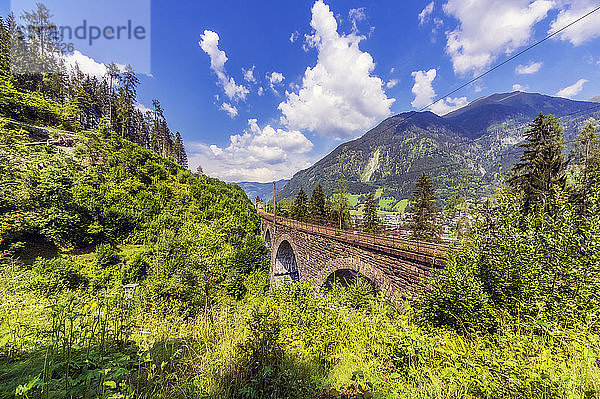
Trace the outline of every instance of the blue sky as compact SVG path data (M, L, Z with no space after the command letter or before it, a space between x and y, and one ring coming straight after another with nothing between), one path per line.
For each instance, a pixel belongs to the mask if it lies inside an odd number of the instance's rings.
M420 108L483 71L568 23L600 4L597 0L502 0L374 1L183 1L171 2L156 0L151 2L151 76L144 76L138 94L141 104L149 106L156 97L164 104L170 128L183 133L192 170L200 164L207 174L229 181L267 181L290 177L297 171L310 165L342 142L359 136L388 116ZM600 11L438 104L432 110L440 115L485 95L517 89L584 100L600 94ZM107 63L106 54L88 54L88 67L98 71L96 63ZM0 0L3 16L9 8L7 0Z

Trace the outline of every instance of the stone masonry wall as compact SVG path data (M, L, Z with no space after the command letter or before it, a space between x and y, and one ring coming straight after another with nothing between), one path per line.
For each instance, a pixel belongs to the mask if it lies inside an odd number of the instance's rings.
M336 270L347 269L357 271L372 281L379 289L383 290L388 298L393 300L405 292L417 293L422 287L423 279L431 274L431 266L425 263L403 258L387 252L352 244L317 234L302 231L278 224L274 226L269 220L261 219L263 238L269 229L272 244L271 251L271 282L275 283L274 271L277 264L277 250L283 241L288 241L293 249L298 269L299 278L310 283L318 288L322 287L329 276Z

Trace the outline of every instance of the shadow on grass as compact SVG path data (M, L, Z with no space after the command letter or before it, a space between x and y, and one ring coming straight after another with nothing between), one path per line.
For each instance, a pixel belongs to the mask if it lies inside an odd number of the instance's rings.
M21 238L26 246L15 254L22 263L28 266L32 265L37 257L48 258L53 258L60 255L60 250L55 245L44 240L44 238L40 236L29 236Z
M44 365L45 351L32 351L34 352L24 353L14 358L9 358L5 356L0 357L0 398L14 398L16 390L19 385L24 385L33 379L42 372Z

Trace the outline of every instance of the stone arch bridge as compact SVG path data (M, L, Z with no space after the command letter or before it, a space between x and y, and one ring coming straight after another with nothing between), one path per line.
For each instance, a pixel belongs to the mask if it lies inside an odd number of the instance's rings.
M275 216L259 209L258 213L261 221L261 231L267 246L271 251L270 271L271 285L277 285L284 281L304 280L319 288L336 276L351 272L356 272L369 279L374 286L383 291L389 299L394 300L401 294L407 292L416 293L423 287L424 279L430 276L433 268L445 267L445 246L436 244L402 239L393 236L372 234L317 225Z

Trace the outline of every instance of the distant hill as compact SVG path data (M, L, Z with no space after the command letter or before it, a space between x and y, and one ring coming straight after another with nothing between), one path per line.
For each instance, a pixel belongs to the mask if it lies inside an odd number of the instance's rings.
M534 93L526 93L517 91L512 93L495 94L477 99L466 106L443 116L446 120L451 121L462 127L469 138L477 138L488 133L489 128L498 125L511 121L528 121L534 119L540 112L560 116L565 115L585 109L589 106L588 102L577 101Z
M416 179L424 170L432 179L439 197L448 198L462 190L459 186L468 173L471 181L469 191L478 197L491 192L497 181L499 169L505 173L520 156L520 149L518 145L527 126L539 113L567 116L561 120L567 141L576 137L582 123L591 116L600 116L599 104L518 91L510 93L495 94L477 99L466 106L442 117L430 112L409 112L390 117L357 139L340 145L329 154L307 169L297 172L281 192L283 198L292 198L301 186L310 193L318 183L322 184L327 194L331 195L339 179L346 179L351 194L362 194L379 190L381 197L396 201L410 197Z
M587 101L590 102L600 103L600 96L596 96L591 98Z
M273 197L273 182L266 183L252 182L240 182L236 183L232 183L241 187L253 203L258 195L262 200L267 202L272 201ZM288 180L283 179L276 182L276 187L278 194L284 186L288 183Z

